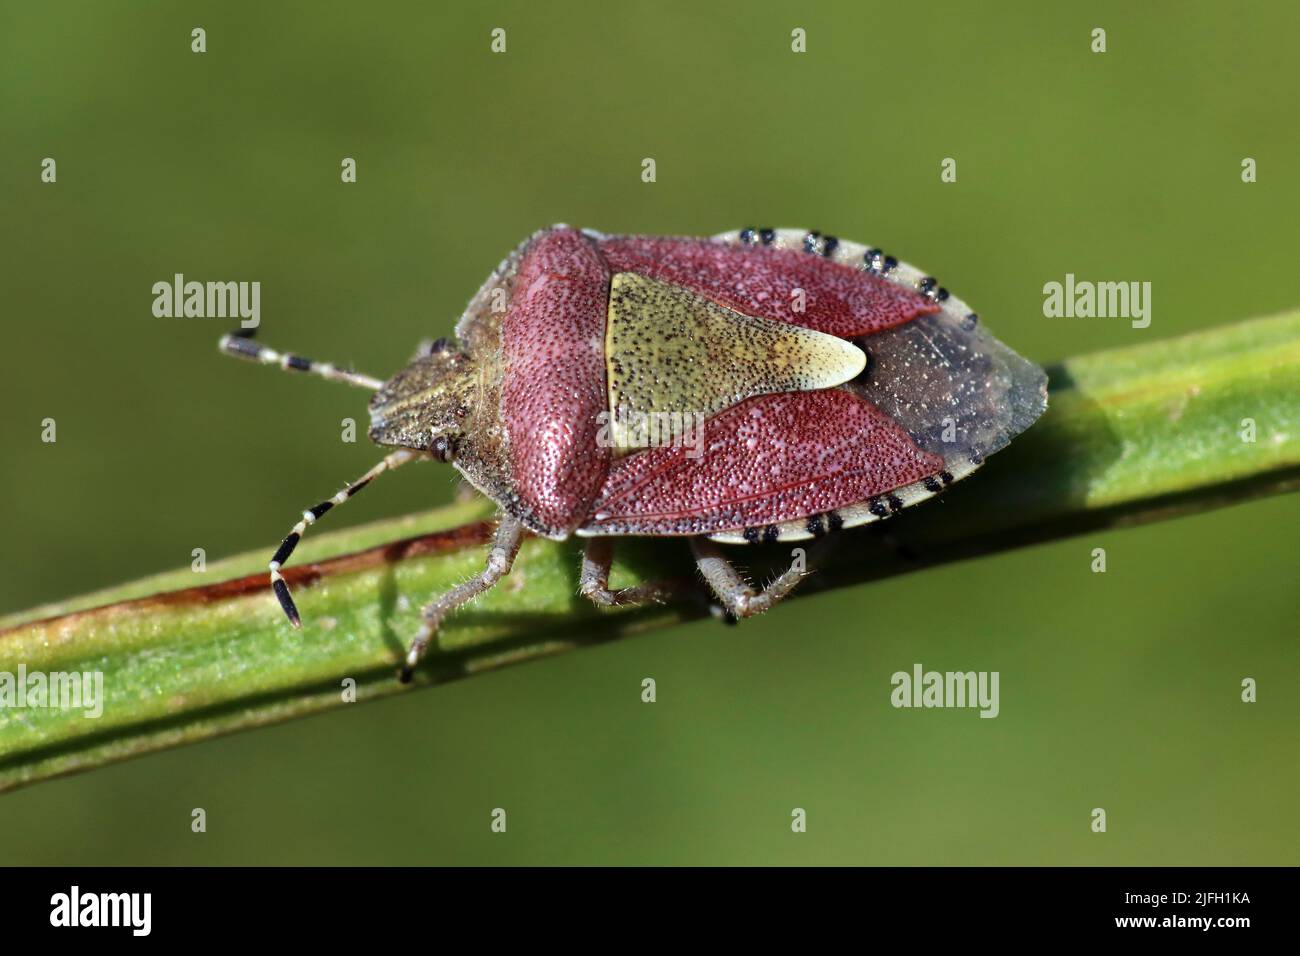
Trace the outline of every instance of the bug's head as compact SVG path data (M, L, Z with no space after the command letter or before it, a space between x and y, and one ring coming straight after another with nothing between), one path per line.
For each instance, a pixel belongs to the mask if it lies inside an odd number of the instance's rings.
M421 347L408 365L383 384L371 400L369 407L371 422L369 437L378 444L428 451L444 462L453 460L473 408L477 379L477 369L472 359L458 348L455 342L440 339Z

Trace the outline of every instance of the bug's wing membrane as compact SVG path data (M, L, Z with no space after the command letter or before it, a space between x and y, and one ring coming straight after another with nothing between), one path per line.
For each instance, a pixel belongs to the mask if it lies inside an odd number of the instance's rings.
M867 273L852 264L783 247L742 245L716 239L639 236L597 237L597 245L613 273L632 272L684 287L740 313L798 325L843 338L873 334L938 310L937 306L915 291Z
M871 357L870 373L849 386L904 427L921 448L943 456L951 471L965 463L976 463L1003 448L1042 414L1046 406L1046 379L1043 370L1005 346L977 324L965 329L962 320L942 312L872 337L863 343Z
M582 534L688 535L766 526L827 512L919 480L940 470L942 458L919 449L903 429L868 402L843 389L761 395L724 410L705 421L701 443L694 448L684 444L653 448L614 461Z
M680 431L702 423L708 417L747 398L762 394L826 389L848 382L865 369L865 353L846 340L791 324L740 314L678 285L627 272L612 276L606 339L607 374L612 445L623 452L648 445L647 435L663 436L665 430Z

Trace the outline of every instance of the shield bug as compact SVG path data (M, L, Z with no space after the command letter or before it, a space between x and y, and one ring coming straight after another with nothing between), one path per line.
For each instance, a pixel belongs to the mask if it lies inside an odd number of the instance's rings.
M500 509L499 525L482 573L429 603L400 673L407 681L445 616L507 575L525 534L586 538L580 592L603 607L666 600L676 593L667 583L650 582L616 591L607 587L614 537L635 535L688 537L701 574L725 611L738 619L766 610L791 591L809 571L800 561L763 589L754 589L729 563L718 545L812 539L889 517L961 480L1036 420L1046 407L1045 372L989 335L974 312L933 278L878 249L803 230L745 229L709 238L616 236L558 226L535 233L506 258L470 302L451 339L421 346L408 365L386 382L266 348L246 338L226 336L220 348L232 355L371 389L369 437L394 450L357 481L304 513L270 561L271 586L293 626L301 621L280 570L308 526L384 472L421 458L449 462Z

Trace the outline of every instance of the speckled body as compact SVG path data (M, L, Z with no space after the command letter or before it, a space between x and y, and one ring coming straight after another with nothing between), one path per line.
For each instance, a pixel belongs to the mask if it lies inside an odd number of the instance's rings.
M942 470L942 458L920 450L903 429L874 406L845 391L834 389L769 395L746 400L709 418L704 427L704 455L692 460L682 445L652 448L618 461L604 484L585 531L606 534L708 534L827 514L841 507L911 483Z
M831 388L854 378L865 369L865 353L846 340L781 321L740 314L698 296L682 286L623 271L612 277L605 347L610 412L628 408L709 417L754 396Z
M989 335L971 311L933 279L876 249L801 230L742 230L710 239L612 236L556 226L531 236L488 279L457 326L458 340L420 354L371 401L373 440L420 450L444 449L467 479L535 533L555 538L577 535L703 535L734 543L803 538L885 517L965 476L1034 420L1046 406L1044 373ZM624 408L647 413L698 413L703 421L702 454L691 456L682 445L641 448L601 440L603 421Z
M770 318L845 338L869 335L903 323L919 315L938 311L939 307L922 296L818 252L810 253L761 244L734 245L709 239L634 236L599 239L598 246L612 273L632 272L680 285L742 314ZM797 288L807 294L804 312L795 312L791 292Z
M519 493L538 524L554 532L571 532L580 524L605 478L611 453L598 444L599 413L607 407L605 384L605 331L611 273L592 241L574 230L556 229L537 238L523 256L514 295L503 321L501 345L505 360L501 410L509 443L511 473Z

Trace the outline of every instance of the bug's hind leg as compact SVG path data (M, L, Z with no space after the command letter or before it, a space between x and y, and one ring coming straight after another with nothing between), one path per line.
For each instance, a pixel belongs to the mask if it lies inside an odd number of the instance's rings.
M427 457L426 453L404 449L391 453L359 479L351 483L340 492L303 513L302 517L285 538L269 563L271 585L280 605L293 627L301 628L301 618L281 572L283 566L293 552L308 527L332 508L345 502L385 471L390 471L412 460Z
M716 543L704 537L691 538L691 544L699 570L727 613L737 619L751 616L765 612L789 595L811 572L811 555L805 560L796 561L763 589L757 590L733 567ZM813 550L817 555L829 539L824 539Z
M423 622L411 644L399 674L402 683L410 682L414 668L425 653L434 634L449 613L490 589L510 571L522 543L525 531L522 523L507 515L503 515L487 558L484 569L478 574L442 595L425 607L422 612Z
M580 593L598 607L634 606L654 603L659 604L692 599L698 602L703 598L700 589L692 582L679 579L666 579L649 581L617 590L609 590L608 583L613 557L613 541L604 537L591 537L585 545L580 581Z

